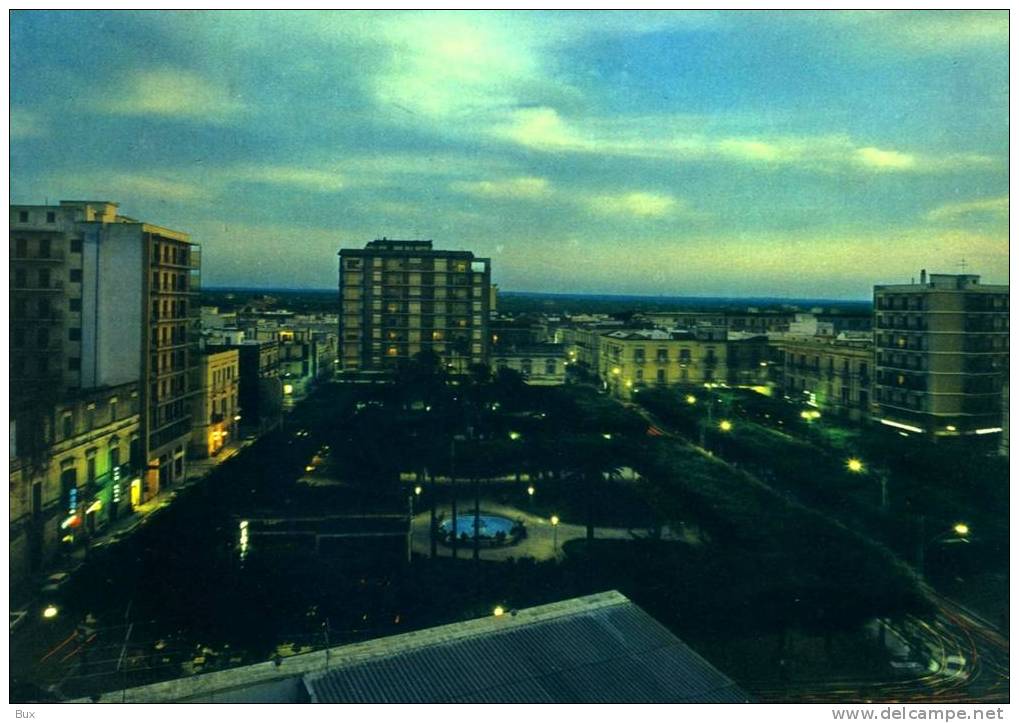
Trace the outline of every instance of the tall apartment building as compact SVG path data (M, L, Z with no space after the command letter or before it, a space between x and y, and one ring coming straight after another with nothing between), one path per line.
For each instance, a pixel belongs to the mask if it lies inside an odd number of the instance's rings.
M191 434L191 397L201 389L197 373L200 251L187 234L118 215L116 203L100 201L61 201L57 206L10 206L11 304L11 386L15 393L54 403L65 394L133 382L140 383L143 455L146 461L145 498L184 476L185 452Z
M466 372L472 364L487 364L489 339L488 327L491 299L491 271L489 258L476 258L470 251L433 250L432 241L380 239L368 243L364 249L342 249L340 253L339 289L340 295L340 376L389 371L421 351L433 351L456 372Z
M875 388L878 421L905 431L941 436L1000 432L1002 424L1001 394L1008 367L1008 287L1004 285L980 285L978 275L931 274L929 280L922 270L919 284L874 286Z

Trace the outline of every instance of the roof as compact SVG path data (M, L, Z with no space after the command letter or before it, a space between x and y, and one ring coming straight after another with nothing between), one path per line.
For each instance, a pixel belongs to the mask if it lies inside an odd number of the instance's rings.
M332 670L304 677L312 702L325 703L597 703L651 702L674 703L733 703L750 701L746 693L625 596L613 591L505 614L420 631L335 650Z

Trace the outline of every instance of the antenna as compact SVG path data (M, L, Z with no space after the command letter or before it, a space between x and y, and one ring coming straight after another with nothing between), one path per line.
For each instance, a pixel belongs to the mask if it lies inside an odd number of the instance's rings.
M965 258L961 258L958 265L961 270L964 274L967 267L967 263Z

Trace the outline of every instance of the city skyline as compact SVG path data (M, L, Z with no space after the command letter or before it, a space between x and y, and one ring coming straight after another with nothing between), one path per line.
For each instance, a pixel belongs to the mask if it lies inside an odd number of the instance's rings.
M682 12L660 13L341 12L277 13L167 12L116 13L27 11L11 14L11 202L40 204L81 197L119 202L127 213L188 232L204 249L203 275L208 286L334 287L337 250L383 237L434 239L440 248L469 248L492 259L493 282L511 291L650 295L866 298L874 283L903 283L923 268L945 274L967 269L993 284L1007 281L1008 12Z

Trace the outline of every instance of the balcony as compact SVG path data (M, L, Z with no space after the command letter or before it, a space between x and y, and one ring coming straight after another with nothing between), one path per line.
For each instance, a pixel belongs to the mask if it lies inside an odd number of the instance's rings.
M39 252L18 254L16 251L11 257L11 263L19 263L23 262L32 263L38 262L45 263L58 263L63 262L65 255L63 250L52 250L45 255Z
M20 292L43 293L63 293L63 280L59 279L53 279L48 285L44 286L37 284L33 285L15 286L11 286L11 291L15 293Z

